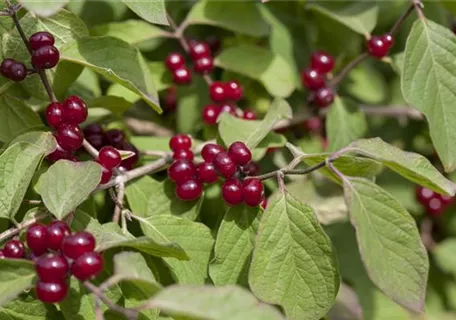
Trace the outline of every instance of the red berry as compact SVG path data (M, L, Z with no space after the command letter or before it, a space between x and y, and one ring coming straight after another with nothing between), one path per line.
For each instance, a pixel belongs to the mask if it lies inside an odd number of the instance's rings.
M177 134L170 139L170 141L169 145L171 150L175 152L175 151L182 150L186 150L190 149L192 145L192 141L190 136L185 134Z
M21 81L25 79L27 75L27 69L24 64L18 62L14 62L10 67L9 69L10 79L17 82Z
M265 196L260 204L261 207L265 210L267 208L268 202L268 200Z
M331 72L334 66L334 58L329 54L325 52L321 51L316 51L318 52L314 52L311 56L311 68L322 74L326 73Z
M79 149L82 145L84 138L82 131L77 125L67 124L63 124L58 127L56 134L56 138L59 145L65 150L69 151L73 151Z
M60 281L64 279L68 274L69 270L69 266L66 258L60 255L53 254L49 254L40 257L36 260L35 269L40 280L47 282Z
M195 200L199 198L202 194L203 190L202 183L197 180L187 180L187 181L180 183L179 182L176 186L176 195L180 200L189 201Z
M24 257L25 253L25 251L24 246L22 242L18 240L9 240L5 245L3 249L3 254L4 252L5 257L10 258L19 259Z
M198 175L202 182L208 183L212 183L218 180L218 176L214 166L212 163L206 162L204 162L199 164L197 169Z
M203 120L206 124L211 125L217 124L216 123L217 119L220 113L220 107L219 107L215 105L211 104L204 107L202 113Z
M6 258L2 249L0 249L0 260L3 259L5 259Z
M177 53L170 53L167 57L165 61L165 64L170 71L174 71L182 67L184 67L185 63L185 59L181 54Z
M61 250L64 255L72 259L76 259L85 253L94 251L95 247L95 239L91 233L85 232L79 232L68 236L63 239L61 246Z
M227 178L229 178L233 176L236 172L236 165L232 158L231 158L227 152L223 151L218 153L215 157L213 161L215 168L216 169L218 173Z
M416 189L416 198L418 202L424 206L427 206L431 200L432 199L436 197L436 194L431 190L427 188L419 186L417 186Z
M104 167L108 169L113 169L119 166L121 162L121 156L118 150L113 147L109 146L104 146L100 151L98 157L98 162Z
M195 41L190 46L190 51L189 53L191 57L194 61L204 57L210 57L211 53L211 49L207 43Z
M193 162L191 162L184 160L176 160L178 161L174 161L168 169L168 172L169 178L173 181L177 183L181 183L188 180L192 179L196 176L197 172L196 167Z
M37 298L43 302L48 303L55 303L60 302L64 300L68 292L68 285L63 281L49 282L37 281L35 289L36 291Z
M433 197L426 206L427 211L430 215L434 216L438 216L442 214L444 210L444 205L442 201L439 197Z
M177 92L176 87L173 86L168 88L164 99L164 105L167 111L172 112L176 110L177 106Z
M183 66L173 71L173 81L175 84L182 85L189 84L192 80L191 72L190 71L187 67Z
M233 160L236 165L240 165L241 166L245 165L249 162L251 161L252 155L250 150L249 149L243 142L238 141L231 144L231 145L228 150L229 157Z
M254 111L249 110L245 110L243 115L243 119L248 120L256 120L257 118L255 113L254 112Z
M240 181L236 179L227 179L222 186L222 196L223 198L228 204L233 206L242 203L243 199L244 199L242 189L242 185Z
M255 176L259 174L260 172L260 167L258 163L253 161L250 161L250 162L243 166L242 169L244 173L248 176Z
M104 130L102 126L97 123L92 123L84 128L83 131L85 135L91 135L100 134L104 134Z
M57 128L63 121L63 114L64 110L62 105L57 102L53 102L55 103L52 103L47 106L45 116L46 114L46 120L49 126L53 128Z
M62 159L70 160L74 156L72 152L64 150L57 142L56 147L56 149L50 154L47 157L47 159L53 162L56 162Z
M64 113L63 115L65 123L75 124L79 124L83 122L87 119L88 114L88 110L86 105L82 99L77 96L69 96L64 100L63 105Z
M439 197L442 201L444 205L446 205L451 204L454 200L454 198L450 196L447 196L439 194L438 197L439 195Z
M380 59L384 57L388 54L389 47L382 37L380 36L373 36L368 40L367 45L369 54L372 56Z
M10 67L17 62L13 59L8 58L3 60L0 66L0 71L3 76L9 79L10 77L11 79Z
M213 59L210 57L202 57L194 61L194 70L196 73L203 74L207 74L212 72L214 67L213 63Z
M323 125L322 121L319 116L315 116L308 119L304 122L304 126L306 130L310 132L315 133L321 132Z
M108 183L111 179L113 175L113 173L112 169L109 169L101 165L102 173L100 180L100 184L104 184Z
M211 99L215 102L222 102L228 99L228 95L227 94L225 85L221 82L219 81L215 81L210 85L209 90Z
M219 107L220 109L220 114L226 112L232 115L236 116L236 108L230 103L224 103Z
M95 149L100 150L106 143L106 138L104 134L93 134L89 135L85 135L85 138Z
M309 68L304 69L301 74L301 79L303 86L304 86L311 90L317 90L324 87L325 85L325 77L320 73L317 70Z
M33 52L31 60L33 66L37 69L48 69L52 68L57 65L60 57L60 54L57 48L53 46L43 46Z
M393 46L395 42L393 36L391 34L387 33L382 36L382 39L385 44L388 48L389 49Z
M30 47L32 50L36 50L44 46L53 46L55 42L53 35L48 32L44 31L39 32L35 33L29 38L29 43Z
M248 179L244 181L243 186L243 194L245 203L249 206L256 206L260 205L263 199L264 195L264 190L262 182L258 179Z
M243 89L239 82L235 81L230 81L225 84L225 89L226 95L229 100L237 101L243 98Z
M108 143L108 144L112 146L117 147L123 143L125 139L125 136L122 130L116 129L111 129L105 132L106 139Z
M47 249L46 236L47 229L44 225L40 224L35 224L33 225L27 229L26 234L26 242L28 247L32 250L34 254L39 255L43 254Z
M175 151L173 154L173 159L176 160L184 160L191 161L194 159L194 155L192 151L188 149L182 149Z
M73 263L71 269L72 274L79 280L84 281L96 276L103 270L103 260L100 254L96 252L87 252L76 259Z
M315 92L314 98L314 102L318 107L323 108L329 106L334 100L334 93L333 89L324 87L326 88L322 88Z
M70 235L71 232L69 227L65 222L61 221L54 221L49 225L47 226L46 237L46 242L47 248L56 251L60 250L62 242L65 237Z
M219 145L213 143L209 143L205 145L204 146L201 151L201 155L203 159L207 162L213 162L215 158L220 152L224 151L223 147L222 147Z

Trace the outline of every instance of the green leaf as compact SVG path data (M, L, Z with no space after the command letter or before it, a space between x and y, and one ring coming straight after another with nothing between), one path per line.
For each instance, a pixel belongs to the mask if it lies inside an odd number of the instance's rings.
M223 51L216 58L214 63L221 68L244 75L260 82L264 85L266 89L272 96L279 97L289 97L296 87L294 71L283 57L268 50L251 44L243 44L238 46L229 48Z
M165 4L165 0L146 0L148 1L140 0L122 0L128 7L140 17L148 22L158 24L165 25L169 25L166 12Z
M422 312L424 308L424 300L429 264L426 251L421 241L418 229L414 220L398 201L385 191L373 183L363 178L344 178L344 193L351 221L356 230L358 243L362 259L371 280L388 296L398 303L416 312Z
M95 318L94 301L93 297L77 279L73 278L70 281L70 285L69 292L67 296L64 301L59 304L60 309L64 316L66 320L78 320L93 319Z
M46 0L21 0L19 1L23 6L24 8L33 13L39 16L46 16L44 17L50 16L56 13L66 5L70 0L50 0L52 1Z
M355 2L353 1L343 6L333 6L318 4L310 4L307 8L321 13L335 20L356 32L365 35L370 34L376 26L378 13L378 8L376 2Z
M142 150L151 150L167 152L171 152L171 150L169 146L169 137L149 136L132 136L129 141L139 149ZM194 140L193 139L193 143L196 144Z
M155 61L147 63L150 68L155 86L157 91L162 91L170 87L174 86L172 78L172 75L166 67L162 61ZM196 88L202 92L205 85L207 89L207 84L201 82L203 81L197 77L196 79L192 79L197 82L190 85L190 88ZM201 99L203 101L205 101L203 97L208 97L207 90ZM186 93L185 88L181 88L181 90L184 89L183 93ZM186 92L189 94L191 93Z
M49 211L59 219L62 219L71 212L75 210L77 206L87 199L91 193L99 184L101 176L101 166L93 161L83 162L73 162L65 160L60 160L51 166L40 178L36 186L36 190L41 196L44 204Z
M179 97L178 106L176 113L177 130L178 132L194 134L200 130L203 124L201 115L203 107L210 103L209 98L207 85L202 77L196 77L190 86L182 86L178 87L177 96Z
M109 80L120 84L141 96L150 106L160 113L162 112L160 107L150 71L144 59L138 49L119 39L111 37L95 37L82 39L64 48L61 53L61 59L85 66L100 74Z
M373 105L380 104L386 100L389 94L387 84L382 73L377 69L373 67L371 63L364 63L349 72L347 78L343 83L343 88L354 98L367 104L371 104Z
M339 276L336 256L331 243L318 222L312 209L296 200L289 193L284 193L266 208L260 223L259 230L255 243L249 277L250 286L255 295L265 302L282 306L290 320L318 320L326 314L335 300L339 287Z
M157 308L163 311L177 319L193 319L230 320L285 320L281 313L271 306L262 303L255 298L251 293L244 289L234 286L227 286L219 288L208 286L196 286L174 285L166 288L145 304L150 308Z
M4 305L8 302L14 299L25 290L32 288L36 273L34 268L34 264L30 261L11 259L2 259L0 262L0 306Z
M442 194L450 195L454 195L456 191L456 184L445 178L425 157L415 153L403 151L385 142L379 138L366 139L355 141L349 147L360 154L371 158L377 160L397 173L411 181L424 186Z
M433 251L433 255L438 266L445 272L451 274L456 275L456 239L453 238L445 240L437 245Z
M132 105L132 103L128 101L121 97L113 96L105 95L107 96L101 96L97 98L87 101L89 112L91 108L102 108L106 109L110 111L114 114L118 116L122 116L124 112L128 110Z
M452 68L453 62L456 57L456 39L450 29L439 25L429 20L422 21L418 20L414 24L408 37L405 52L405 56L402 73L402 90L405 100L425 115L429 123L430 134L436 150L447 172L453 171L456 167L456 150L452 147L456 137L456 112L454 108L456 101L456 74Z
M326 125L329 144L328 151L336 151L346 146L355 140L360 138L366 134L367 130L367 125L364 113L360 111L359 106L351 101L337 97L329 109L326 119Z
M198 24L207 24L216 26L240 33L256 37L261 37L266 35L269 30L267 23L263 19L259 11L257 6L254 2L246 1L239 1L235 2L231 1L216 1L204 0L195 4L184 22L185 25Z
M209 268L209 273L215 285L239 284L248 287L248 270L255 238L258 228L261 211L258 207L250 207L243 205L230 208L226 213L218 230L214 251L214 256Z
M9 303L0 307L0 319L11 320L28 320L59 319L60 315L54 305L45 304L30 295L26 296L22 296L15 299Z

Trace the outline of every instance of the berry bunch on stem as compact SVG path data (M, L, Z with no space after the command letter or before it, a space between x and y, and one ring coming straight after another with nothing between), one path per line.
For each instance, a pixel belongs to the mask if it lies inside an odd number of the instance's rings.
M426 212L428 214L433 217L437 217L441 215L447 207L453 203L454 199L453 197L445 196L437 193L427 188L420 186L416 186L416 198L418 202L422 205Z

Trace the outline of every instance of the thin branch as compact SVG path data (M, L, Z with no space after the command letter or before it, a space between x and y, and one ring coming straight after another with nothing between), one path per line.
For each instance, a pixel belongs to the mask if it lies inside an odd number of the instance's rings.
M399 18L396 22L391 29L389 33L392 35L395 35L398 31L401 26L412 12L413 12L414 8L414 4L411 4L408 8Z
M435 248L436 244L435 240L433 238L432 234L433 224L432 220L426 217L421 223L420 227L420 231L421 239L425 247L428 251L431 251Z
M92 146L85 138L83 141L83 145L82 145L87 152L95 159L99 158L98 157L98 153L99 153L97 149Z
M125 117L125 122L128 127L134 132L140 135L150 135L162 137L171 137L174 133L173 131L167 128L158 125L158 124L148 121L130 117Z
M425 21L426 19L423 12L423 5L421 1L422 0L412 0L414 6L418 16L420 19L421 20Z
M119 220L122 210L124 209L123 204L124 199L125 195L125 186L124 182L120 182L117 187L118 188L117 193L117 197L115 203L115 207L112 222L117 223L119 222Z
M167 155L169 153L164 151L146 150L142 150L144 151L140 151L140 154L144 156L161 157L163 157Z
M329 86L332 87L337 87L338 85L348 74L351 71L357 66L369 57L369 53L365 52L361 54L347 65L330 81Z
M18 234L23 230L27 228L41 220L45 219L49 215L44 213L36 216L19 224L14 228L9 229L0 234L0 242L2 242L7 239Z
M283 175L303 175L307 174L324 167L326 165L325 161L323 161L313 166L303 169L281 169L258 176L248 176L244 179L252 179L267 180L267 179L275 177L280 173Z
M423 120L423 115L417 110L407 106L366 106L364 105L359 108L366 114L369 115L379 115L391 117L405 117L416 120Z

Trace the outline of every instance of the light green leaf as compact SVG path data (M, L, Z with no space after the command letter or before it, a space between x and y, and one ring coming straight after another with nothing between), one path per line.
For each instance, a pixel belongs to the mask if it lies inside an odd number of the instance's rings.
M244 75L260 82L264 85L267 90L272 96L284 98L290 96L296 87L295 75L293 70L283 57L268 50L251 44L244 44L235 47L231 47L223 51L216 58L214 63L221 68Z
M204 106L210 102L206 84L203 78L199 77L196 77L190 86L179 86L177 89L177 96L179 97L178 106L176 113L177 130L178 132L194 134L202 128L203 124L201 113Z
M101 96L97 98L87 101L88 108L90 112L90 108L102 108L106 109L110 111L114 114L118 116L122 116L124 112L128 110L132 105L132 103L120 97L107 95L105 96Z
M166 13L165 2L164 0L146 0L148 1L140 0L122 0L128 7L140 17L145 20L151 23L159 24L164 25L169 25Z
M456 275L456 239L447 239L437 245L433 251L433 256L434 254L435 261L441 269L447 273L451 274Z
M233 207L228 210L225 215L218 230L214 251L214 256L209 268L209 273L215 285L220 286L230 284L237 284L248 287L248 270L255 238L258 228L261 211L258 207L250 207L243 205Z
M392 65L395 70L398 74L400 74L402 73L405 56L405 52L401 52L392 56Z
M11 320L29 320L58 319L59 315L60 315L54 305L45 304L30 295L26 296L21 296L15 299L7 304L0 307L0 319Z
M50 16L54 14L64 7L70 0L50 0L52 1L46 0L19 0L23 7L29 11L39 16L46 16L44 17Z
M416 20L408 37L405 52L405 56L402 73L402 90L405 100L424 114L429 122L430 135L436 150L447 172L453 171L456 167L456 150L452 147L456 137L456 111L454 107L456 103L456 71L452 68L456 54L456 39L450 29L437 24L429 20Z
M112 83L114 84L110 85L106 93L107 95L120 97L132 103L134 103L141 99L141 97L137 94L123 86L117 83Z
M95 319L94 300L92 295L85 288L82 283L73 277L70 281L70 287L68 295L64 301L59 304L60 309L64 316L66 320L76 320Z
M364 113L360 111L359 107L354 102L337 97L329 109L326 119L326 125L329 144L328 151L336 151L346 146L355 140L361 138L367 132L367 125Z
M132 136L129 141L139 149L142 150L151 150L167 152L171 152L171 150L169 146L169 137L149 136ZM196 145L195 141L193 139L193 143Z
M148 63L149 68L150 68L155 86L157 91L162 91L169 88L169 87L174 86L172 78L172 75L166 67L162 61L154 61ZM194 84L200 90L202 90L203 85L208 86L204 83L200 83L201 79L198 78L194 79L198 83ZM207 97L207 92L205 92L205 96ZM189 86L193 88L193 85ZM204 99L199 98L202 100ZM185 88L184 91L185 94Z
M387 84L383 74L378 69L373 67L372 64L366 62L351 70L343 84L343 89L349 93L355 99L367 104L378 105L385 101L389 94Z
M376 160L380 162L394 171L411 181L424 186L442 194L450 195L454 195L456 191L456 184L447 179L423 156L419 154L410 152L406 152L385 142L379 138L366 139L355 141L349 147L360 154Z
M318 320L326 314L335 300L339 287L339 276L336 256L331 243L318 222L312 209L296 200L289 193L284 193L272 203L269 204L262 217L255 243L249 277L250 286L255 295L265 302L282 306L290 320Z
M227 286L219 288L208 286L196 286L174 285L166 288L146 303L147 308L157 308L163 311L177 319L193 319L230 320L286 320L274 307L262 303L255 298L251 293L244 289L234 286Z
M84 68L82 72L76 80L69 89L69 94L74 95L78 95L86 101L101 96L102 93L98 76L95 72L88 68Z
M422 312L424 308L424 300L429 264L427 254L420 237L415 221L396 199L375 184L363 178L344 178L344 193L351 221L356 230L357 238L361 256L370 278L384 293L398 303L416 312Z
M32 288L36 273L34 268L34 264L30 261L11 259L0 259L0 306L2 306L14 299L25 290Z
M160 107L150 71L144 59L138 49L119 39L111 37L93 37L80 40L64 48L61 53L61 59L85 66L100 74L109 80L120 84L141 96L150 106L160 113L162 112Z
M216 26L230 30L235 32L257 37L265 36L268 32L268 25L263 19L259 11L257 6L254 2L246 1L217 1L203 0L195 4L184 22L185 25L196 24L207 24Z
M41 195L43 202L47 209L59 219L63 218L71 212L75 210L77 206L87 199L91 193L99 184L101 176L101 166L93 161L83 162L73 162L65 160L60 160L51 166L40 178L36 186L36 191Z

